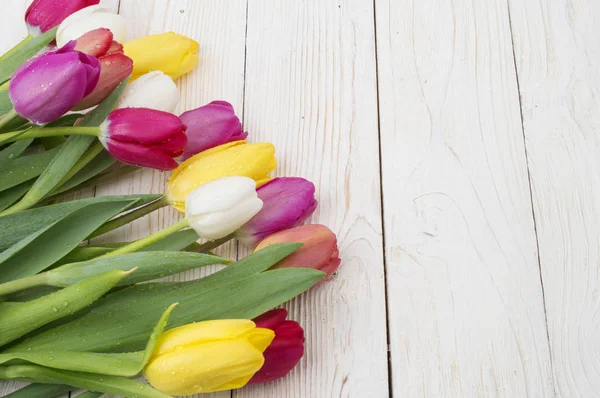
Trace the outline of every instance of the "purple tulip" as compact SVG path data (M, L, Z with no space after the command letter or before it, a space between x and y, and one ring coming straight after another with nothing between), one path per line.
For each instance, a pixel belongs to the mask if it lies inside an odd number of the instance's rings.
M274 178L257 190L258 197L264 202L262 210L236 232L236 237L245 244L252 246L267 236L282 230L292 228L301 224L315 211L318 202L315 198L315 188L312 182L305 179L296 177Z
M92 92L98 83L101 67L99 61L95 58L73 50L76 43L72 41L60 49L34 58L17 69L10 80L9 95L15 110L20 116L38 124L44 124L54 121L68 111L86 96Z
M229 103L225 101L214 101L206 105L183 113L180 118L188 128L186 133L188 138L188 144L180 160L185 160L190 157L205 150L233 141L243 140L248 136L247 132L243 132L241 123L239 119L235 114L233 106Z

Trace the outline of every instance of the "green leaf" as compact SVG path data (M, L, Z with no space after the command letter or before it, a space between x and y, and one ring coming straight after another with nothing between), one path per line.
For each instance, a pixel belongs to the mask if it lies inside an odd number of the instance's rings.
M58 190L52 192L52 196L69 190L74 188L96 176L105 170L117 161L105 151L103 151L98 155L71 178L57 189Z
M35 232L60 219L66 215L76 210L94 203L126 201L130 201L137 206L141 206L157 199L163 195L155 194L138 195L110 196L84 199L49 205L24 211L14 214L0 217L0 250L4 250Z
M34 38L29 37L0 57L0 84L1 84L7 81L18 67L35 55L47 45L55 39L58 27L56 27Z
M56 397L69 392L73 387L63 385L43 384L31 384L3 397L5 398L49 398Z
M171 397L147 385L123 377L93 374L89 373L68 371L63 371L55 370L35 365L14 365L6 367L0 367L0 378L24 381L37 382L55 384L67 384L77 388L87 389L120 396L128 398L169 398Z
M33 184L33 181L27 181L4 191L0 192L0 211L1 211L9 207L25 194Z
M227 264L231 261L220 257L197 253L162 251L154 251L150 252L139 252L107 257L101 257L84 262L66 264L45 273L46 284L61 287L68 286L90 276L97 275L110 270L127 270L134 266L138 267L136 272L121 281L118 285L128 285L160 278L204 266L216 264Z
M182 250L186 248L195 242L200 238L196 232L192 229L186 229L184 230L178 231L156 242L155 242L144 248L140 251L175 251Z
M117 376L134 376L140 373L150 359L159 337L163 332L168 322L169 317L176 304L172 304L162 314L154 328L144 351L125 353L96 353L56 350L41 350L21 352L0 353L0 364L6 365L9 361L20 360L55 369L68 370Z
M33 141L33 139L25 139L11 144L6 148L0 151L0 165L1 165L7 162L11 162L19 157L29 146Z
M71 136L62 146L61 144L59 151L34 184L22 200L9 209L5 210L5 214L8 214L24 210L34 205L47 195L52 192L86 151L96 138L89 136ZM129 79L125 79L119 86L92 111L83 120L79 126L99 126L114 108L119 98Z
M58 152L59 148L56 148L51 150L34 154L22 156L9 163L4 163L0 164L0 174L2 177L0 180L0 192L8 189L39 176L47 167Z
M104 393L100 393L91 391L87 391L77 395L76 398L98 398L104 395Z
M10 99L9 95L8 90L0 90L0 115L3 115L9 112L13 107L13 105Z
M25 351L29 349L34 350L67 349L81 351L129 351L141 349L157 319L157 315L174 301L179 303L178 310L171 316L168 329L193 322L212 319L251 319L305 291L325 275L324 273L310 269L295 269L289 268L264 272L245 277L238 273L236 279L226 278L217 282L204 278L195 281L179 283L151 283L136 285L111 294L98 302L90 312L77 319L38 334L16 345L11 350ZM221 273L235 267L237 263L215 274ZM270 268L275 263L263 265ZM255 264L245 263L256 268ZM284 245L280 250L287 249Z
M113 287L122 279L127 276L128 272L115 270L85 279L59 291L38 299L5 307L0 314L0 346L4 345L15 340L40 327L56 320L72 314L81 309L85 308L103 295Z
M18 242L0 254L0 282L6 282L38 273L46 268L67 254L91 233L105 222L131 205L131 201L114 201L94 203L72 211L53 223L44 227Z

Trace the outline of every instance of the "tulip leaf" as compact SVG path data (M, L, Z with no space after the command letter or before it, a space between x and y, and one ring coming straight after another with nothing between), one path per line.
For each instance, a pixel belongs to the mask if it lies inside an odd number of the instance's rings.
M58 152L59 148L56 148L51 150L30 155L20 156L10 163L4 162L0 164L0 174L2 177L0 180L0 192L37 177L44 171Z
M130 201L132 205L139 206L155 200L162 196L155 194L141 194L139 195L110 196L84 199L55 204L27 210L18 213L0 217L0 250L4 250L37 231L60 219L70 213L76 210L95 203L109 202Z
M1 192L0 193L0 211L4 210L10 206L14 203L26 193L32 185L34 183L31 181L27 181Z
M0 115L3 115L7 113L12 110L13 106L9 96L8 90L7 89L5 90L0 90Z
M16 205L4 211L12 213L30 208L54 190L61 182L94 141L96 138L92 136L70 136L64 144L60 146L59 152L55 156L24 197ZM114 108L119 98L122 91L126 86L128 79L126 79L92 111L83 120L79 126L99 126Z
M5 365L11 361L20 360L34 364L56 369L76 371L109 375L130 377L139 374L148 362L156 346L157 341L167 325L170 314L177 304L172 304L162 314L154 328L144 351L124 353L97 353L55 350L39 350L33 351L0 353L0 365Z
M120 396L128 398L169 398L171 397L147 385L124 377L94 374L81 372L56 370L36 365L12 365L14 366L0 367L0 379L10 379L14 380L55 384L67 384L73 387L87 389Z
M59 396L68 392L73 389L72 387L63 385L47 384L41 384L33 383L35 384L30 384L20 389L9 394L4 396L4 398L50 398Z
M108 257L101 257L83 262L66 264L45 273L47 284L62 287L70 285L90 276L97 275L107 271L116 269L127 270L133 266L137 267L137 271L121 281L118 285L129 285L164 277L204 266L216 264L227 264L231 261L220 257L204 254L184 252L156 251L149 252L137 252Z
M304 268L298 269L288 268L256 273L246 277L240 271L230 272L239 262L212 275L223 273L236 276L232 278L223 278L219 281L209 277L194 281L178 283L151 283L135 285L109 295L97 302L88 313L75 320L37 334L13 347L12 351L63 349L82 351L130 351L142 349L157 319L156 315L174 302L179 302L178 310L173 313L170 319L168 329L192 322L213 319L251 319L305 291L325 275L322 272ZM268 268L278 262L276 253L290 253L290 246L283 244L271 251L272 262L266 262L260 265ZM255 263L246 261L241 266L259 268ZM268 256L262 256L263 260Z
M90 277L49 295L23 303L13 303L7 307L5 306L0 314L0 346L4 345L13 341L28 333L56 320L70 315L81 309L85 308L103 295L116 285L120 280L127 276L128 272L114 270L96 276Z
M117 214L123 211L132 205L132 200L93 203L68 213L58 220L36 231L7 249L0 254L0 283L6 282L38 273L46 268L67 254L91 233L105 222Z
M55 39L58 27L54 27L46 32L30 40L21 42L6 53L0 57L0 85L8 80L19 66L35 55L47 45Z
M115 163L115 159L110 156L105 150L98 155L89 163L52 193L54 195L70 190L89 180L102 172Z
M7 162L10 162L18 158L29 146L33 141L33 139L24 139L26 140L21 140L11 144L6 148L0 151L0 165L1 165Z

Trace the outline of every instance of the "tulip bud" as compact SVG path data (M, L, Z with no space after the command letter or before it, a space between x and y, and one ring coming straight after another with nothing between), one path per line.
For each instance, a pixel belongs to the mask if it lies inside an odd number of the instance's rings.
M153 354L144 371L145 377L153 387L169 395L188 395L240 388L263 366L264 359L262 354L274 338L274 331L258 327L251 320L214 320L194 323L168 330L159 337Z
M113 40L113 35L110 30L103 28L99 28L85 34L78 39L75 49L89 55L93 55L100 61L101 69L99 80L97 85L93 92L87 96L74 107L73 110L80 110L89 108L98 104L108 96L125 78L131 74L133 67L133 61L123 54L122 46L117 42Z
M228 176L243 176L252 178L259 187L270 179L268 175L276 166L276 161L274 156L275 148L271 143L262 143L248 144L244 141L235 141L207 150L192 157L181 163L171 176L167 192L169 203L182 213L185 213L185 203L188 196L193 190L209 182Z
M257 195L254 180L247 177L239 177L235 176L224 178L205 184L191 192L186 201L186 217L189 221L192 228L197 232L200 237L213 240L222 238L232 233L258 213L262 207L262 202Z
M60 24L66 18L70 15L86 7L98 4L100 0L34 0L28 8L25 14L25 20L28 30L31 35L38 35L47 31Z
M134 60L134 69L132 79L135 79L151 71L162 71L174 80L187 73L193 69L198 63L198 56L199 44L195 41L182 35L177 34L172 32L142 37L128 42L124 45L125 54Z
M255 249L257 251L275 243L298 242L304 243L302 247L292 254L279 262L272 268L310 268L319 270L326 273L328 278L337 270L341 262L335 234L324 225L315 224L296 227L292 229L281 231L271 235L259 243Z
M249 384L255 384L269 382L285 376L296 366L304 354L304 332L301 326L297 322L286 320L288 313L286 309L274 309L254 319L254 321L257 327L273 330L275 334L275 338L263 354L265 362L261 369L250 379Z
M243 131L241 123L239 119L235 114L233 106L229 103L225 101L213 101L213 102L193 110L186 111L180 117L188 128L186 132L188 139L188 144L180 160L185 160L196 154L206 150L229 142L243 140L247 137L248 133Z
M96 86L100 75L100 62L95 58L73 50L76 42L72 42L58 50L41 55L27 62L18 68L12 76L9 88L9 95L15 110L20 116L38 124L44 124L56 120L86 96L91 93Z
M317 202L314 196L315 188L311 182L302 178L284 178L272 179L257 190L258 197L264 202L263 209L245 225L236 232L236 237L245 244L252 246L269 235L281 230L292 228L302 223L311 216L317 206Z
M61 46L72 40L76 40L89 31L101 28L109 29L112 33L115 41L122 42L125 40L125 33L126 27L125 19L121 16L112 12L108 9L100 5L94 5L80 10L69 16L59 25L56 36L57 45Z
M123 108L112 111L100 127L101 133L100 141L111 155L122 162L138 166L155 168L161 170L169 170L177 167L177 163L173 158L181 155L186 144L185 127L178 117L169 113L145 108Z
M176 86L172 79L160 71L154 71L143 75L136 80L127 85L122 94L117 107L122 108L129 107L138 108L140 107L159 110L167 112L173 112L179 101L179 94ZM183 123L187 125L189 130L190 126L180 117ZM188 135L188 145L190 144Z

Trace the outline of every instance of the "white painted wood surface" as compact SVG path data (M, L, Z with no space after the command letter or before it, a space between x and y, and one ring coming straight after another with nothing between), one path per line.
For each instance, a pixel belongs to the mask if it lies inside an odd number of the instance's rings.
M316 183L321 206L311 221L327 224L338 234L343 264L338 276L289 304L291 317L306 326L307 355L287 378L270 384L210 395L215 398L310 397L495 397L600 397L599 270L600 217L599 192L600 4L595 0L504 1L370 0L102 0L127 18L129 38L172 30L201 42L201 67L177 82L182 96L180 112L220 98L233 103L253 141L271 141L276 145L279 164L276 174L304 176ZM144 170L95 189L96 195L165 191L168 174ZM131 240L163 228L178 219L175 211L166 208L97 240L101 241ZM23 37L24 0L2 0L0 52L6 50ZM219 252L232 258L248 253L232 243ZM1 383L0 397L15 389L18 383ZM174 279L198 278L203 273L191 272Z

